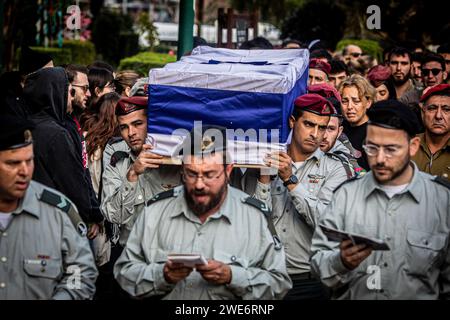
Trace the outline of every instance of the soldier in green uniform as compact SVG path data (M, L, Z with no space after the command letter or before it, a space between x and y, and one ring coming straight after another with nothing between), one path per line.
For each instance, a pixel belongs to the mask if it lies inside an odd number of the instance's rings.
M412 160L416 163L419 169L430 174L439 176L450 181L450 85L446 84L442 84L431 88L421 97L421 112L423 123L425 128L425 132L419 135L420 141L420 148Z
M419 127L417 119L409 107L395 100L386 100L374 104L368 113L369 119L367 135L364 147L371 170L368 174L346 182L334 192L331 203L320 218L319 223L331 228L379 239L387 244L390 250L384 251L374 251L369 245L354 243L350 239L339 242L329 241L320 228L316 228L312 243L312 268L320 277L323 283L333 289L333 298L348 299L434 299L450 297L450 185L446 179L435 177L420 171L411 158L419 148L420 140L415 135Z
M37 182L31 180L34 167L31 129L34 125L30 122L16 117L2 116L0 120L0 285L0 300L9 299L91 299L95 291L95 282L97 275L94 259L86 235L87 229L72 202L62 194Z
M226 151L223 146L219 146L202 130L192 132L187 144L201 141L201 148L194 145L187 154L183 152L183 185L153 197L135 223L125 248L114 269L115 277L123 289L133 296L140 297L162 296L166 299L281 299L291 286L291 282L287 274L284 253L269 229L266 215L268 210L263 203L232 187L228 183L232 167L224 162ZM191 266L167 260L170 253L181 254L201 254L207 259L207 263ZM221 129L220 134L225 138L225 130ZM194 134L199 134L201 138L194 138Z
M162 156L155 154L151 152L152 146L145 143L147 135L147 97L122 98L117 104L116 112L122 139L115 139L109 142L105 149L103 159L104 170L102 178L102 189L101 210L107 220L120 226L120 245L124 246L127 240L130 231L138 215L143 212L146 200L161 192L171 189L181 183L180 170L179 166L162 164Z
M331 154L326 154L319 148L331 117L335 112L331 103L323 97L317 94L306 94L296 99L293 114L290 120L290 125L293 130L292 139L287 152L272 155L265 160L268 165L277 169L278 174L273 180L269 176L261 175L258 179L254 197L265 202L272 211L272 218L277 232L285 248L287 269L293 282L293 289L287 294L285 299L327 299L327 293L321 282L311 274L310 263L310 249L312 237L318 218L330 201L334 189L348 178L349 173L345 168L341 159Z

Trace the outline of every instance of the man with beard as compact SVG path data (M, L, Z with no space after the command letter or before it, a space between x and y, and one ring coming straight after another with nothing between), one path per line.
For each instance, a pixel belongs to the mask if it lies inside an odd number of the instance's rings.
M445 179L450 180L450 85L446 84L442 84L431 88L421 97L421 109L422 117L425 128L425 133L419 135L420 141L420 147L413 160L417 165L419 169L433 175L438 175Z
M411 54L406 48L396 47L391 50L388 57L388 64L391 70L392 78L395 87L396 93L396 98L400 101L410 106L418 104L420 96L420 92L415 88L413 82L411 78L411 73L412 61Z
M72 100L73 114L79 122L80 115L87 107L87 103L91 95L89 85L87 74L88 74L88 69L85 67L80 65L68 64L65 69L67 73L69 81L71 84L73 89L70 93Z
M258 180L254 196L265 203L273 211L272 216L275 228L285 248L287 269L290 277L293 282L293 289L289 291L285 298L290 300L311 299L327 299L327 294L321 284L311 273L309 260L312 235L318 218L330 201L334 189L347 179L347 173L341 161L333 156L322 152L319 147L321 143L331 116L336 112L329 101L317 94L306 94L297 98L294 103L294 111L289 120L290 126L293 130L291 142L286 153L282 152L269 155L265 160L266 165L278 169L278 174L274 179L266 175L261 175Z
M376 103L368 112L370 122L368 126L365 148L371 170L368 174L348 181L335 190L331 203L320 218L319 223L331 228L362 235L384 241L390 249L386 251L373 250L372 246L347 240L340 242L328 240L319 227L314 234L312 245L312 268L320 277L323 283L333 289L333 297L339 299L362 299L366 300L385 299L428 299L449 298L450 294L450 186L447 181L419 171L411 158L418 150L421 140L415 136L417 129L417 121L412 112L406 105L394 100L387 100Z
M187 137L183 151L183 185L154 197L147 205L143 214L138 217L125 248L114 269L115 277L124 290L133 296L144 298L154 296L159 296L167 299L281 299L292 285L286 271L284 251L274 241L268 227L267 213L263 203L228 185L232 165L226 164L226 134L224 128L204 126L199 131L196 127ZM167 259L169 254L201 254L208 260L202 264L189 265Z

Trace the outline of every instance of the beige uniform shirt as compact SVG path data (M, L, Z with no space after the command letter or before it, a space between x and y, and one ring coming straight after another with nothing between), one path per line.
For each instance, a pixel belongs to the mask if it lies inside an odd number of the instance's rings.
M228 187L228 193L220 210L211 216L202 224L197 216L188 209L183 193L185 189L181 186L174 189L173 196L156 202L145 208L145 212L137 219L126 246L114 269L114 275L123 289L133 296L142 296L163 295L165 299L281 299L292 286L286 271L285 258L283 250L275 250L273 241L267 225L266 217L260 210L244 202L248 195L232 187ZM225 285L213 285L205 281L198 272L193 271L187 278L174 285L166 282L163 273L163 268L169 253L202 253L205 258L217 260L230 265L232 274L231 284Z
M104 165L104 171L102 179L103 185L102 189L101 210L106 219L113 223L121 225L119 244L125 245L126 241L135 221L139 214L143 212L146 201L150 200L154 195L181 184L180 166L164 165L157 169L149 169L144 173L140 175L137 182L129 182L126 176L131 166L136 159L135 155L131 153L125 141L121 141L113 144L108 144L104 153ZM124 151L125 149L129 156L121 159L113 166L110 162L111 157L115 151Z
M351 271L345 268L340 258L339 243L328 241L318 227L312 242L312 267L320 277L323 283L335 290L334 297L344 299L437 299L440 294L448 298L450 294L450 250L449 246L450 224L450 189L434 181L434 177L420 171L415 167L413 179L406 189L389 199L374 179L372 173L342 185L335 193L320 222L335 229L356 233L383 240L389 245L391 251L375 251L355 269Z
M258 181L255 193L256 198L266 203L272 210L272 215L275 227L285 249L289 274L298 274L310 271L310 249L313 232L320 214L330 202L334 189L347 179L347 175L342 163L326 155L319 149L308 158L300 168L293 167L293 172L299 180L298 184L291 192L283 185L283 181L278 177L269 185L262 184Z
M13 217L6 229L0 229L0 300L15 299L91 299L95 291L95 281L98 274L87 238L79 235L66 213L57 207L44 202L40 200L42 192L46 189L68 201L62 194L39 183L32 181L17 209L12 213Z

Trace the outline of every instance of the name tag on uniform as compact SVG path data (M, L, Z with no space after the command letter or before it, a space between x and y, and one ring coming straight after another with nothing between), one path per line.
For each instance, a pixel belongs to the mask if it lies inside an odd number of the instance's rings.
M317 183L315 184L319 183L320 180L325 178L325 176L316 174L309 174L308 173L309 183Z

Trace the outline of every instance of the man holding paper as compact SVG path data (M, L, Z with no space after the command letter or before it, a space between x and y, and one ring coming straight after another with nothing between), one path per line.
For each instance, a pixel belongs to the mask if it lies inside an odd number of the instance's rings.
M414 113L405 105L393 99L376 103L368 112L369 121L364 148L372 171L362 177L348 181L335 190L331 203L321 217L319 223L325 227L384 241L390 250L378 250L367 242L352 244L352 240L345 240L339 243L324 234L322 229L318 227L313 237L311 262L313 270L318 273L323 283L333 289L333 297L339 299L434 299L450 297L450 250L449 245L450 223L450 186L446 180L419 171L415 163L410 160L420 147L420 141L416 134L419 127Z
M286 153L272 154L265 159L265 163L272 168L277 169L278 175L273 179L267 175L260 175L256 185L255 198L265 202L268 207L272 209L272 217L276 230L282 241L286 254L286 262L289 275L293 282L293 289L286 295L285 299L299 300L310 299L327 299L327 293L320 281L310 273L310 249L313 232L320 214L329 203L334 189L347 179L347 174L341 159L322 152L319 148L332 115L336 112L328 100L317 94L306 94L297 98L294 103L294 111L289 120L292 131L292 140Z
M226 163L226 134L224 128L203 127L200 131L194 129L184 142L182 171L183 185L162 193L151 199L135 223L125 248L114 269L115 277L123 289L133 296L142 297L160 296L166 299L281 299L291 287L291 282L287 274L284 253L274 240L269 229L266 216L267 210L263 203L232 187L228 183L232 167Z

